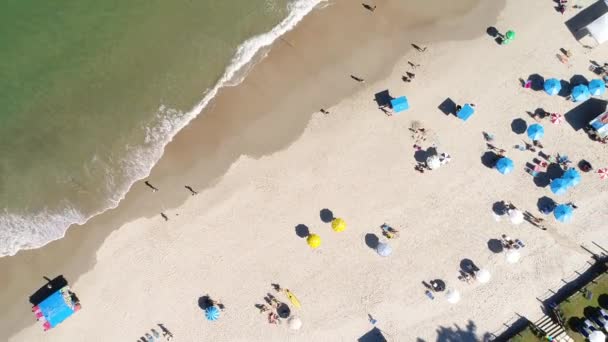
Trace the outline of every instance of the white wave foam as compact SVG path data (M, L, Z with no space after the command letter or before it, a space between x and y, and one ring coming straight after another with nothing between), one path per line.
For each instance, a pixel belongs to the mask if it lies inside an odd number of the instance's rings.
M214 87L204 92L203 99L187 112L183 112L161 106L152 125L146 128L146 137L143 146L127 146L127 156L120 162L120 172L128 181L117 183L109 169L106 175L106 189L108 194L112 194L108 201L108 206L90 216L86 216L73 207L66 204L63 209L57 212L44 211L33 215L19 215L6 212L0 215L0 256L15 255L19 250L38 248L50 242L64 237L69 226L73 224L83 224L92 217L117 206L135 182L147 177L164 152L165 146L172 141L176 134L193 120L217 94L222 87L236 85L245 78L246 72L238 75L253 59L260 50L269 46L278 38L295 27L301 20L319 4L327 0L295 0L289 4L289 15L269 32L250 38L240 45L223 75Z

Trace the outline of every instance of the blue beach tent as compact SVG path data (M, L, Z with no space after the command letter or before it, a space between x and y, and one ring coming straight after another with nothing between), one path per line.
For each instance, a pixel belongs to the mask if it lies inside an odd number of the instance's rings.
M496 165L496 169L502 174L507 174L511 172L514 168L514 164L512 160L508 158L504 157L502 157L497 161Z
M581 84L576 86L572 89L572 98L574 102L581 102L586 100L590 98L591 96L589 89L586 85Z
M409 103L406 97L405 96L401 96L401 97L393 99L390 101L391 106L395 112L399 112L404 111L410 108Z
M592 96L599 96L604 94L606 90L606 85L604 81L600 79L595 79L590 82L588 87L589 91Z
M556 207L554 211L554 215L557 220L564 223L568 222L572 219L573 215L573 208L569 205L565 204L561 204Z
M527 130L527 134L530 139L533 140L540 140L544 135L544 129L542 125L536 123L531 125L530 125Z
M552 95L550 96L556 95L560 92L561 88L561 84L560 80L554 78L550 78L545 81L544 85L544 89L547 94Z
M43 315L45 319L50 325L51 328L53 328L72 315L75 311L73 306L69 297L69 287L65 285L65 287L55 292L38 304L38 308Z
M474 113L474 109L471 105L467 104L465 104L457 113L457 117L463 120L463 121L467 121L473 114Z

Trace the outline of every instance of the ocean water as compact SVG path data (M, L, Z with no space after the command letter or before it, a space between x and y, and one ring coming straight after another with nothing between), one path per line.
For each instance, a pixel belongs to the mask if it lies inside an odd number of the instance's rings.
M221 87L237 84L240 72L262 47L266 46L292 27L321 0L187 0L73 1L7 0L0 12L0 148L0 256L11 255L22 249L35 248L62 237L70 224L84 222L92 216L117 205L132 184L147 175L172 137L202 110Z

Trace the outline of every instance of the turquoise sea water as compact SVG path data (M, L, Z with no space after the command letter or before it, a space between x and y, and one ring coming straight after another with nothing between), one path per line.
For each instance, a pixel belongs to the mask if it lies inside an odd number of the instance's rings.
M0 175L0 255L12 254L20 249L37 247L62 236L71 223L80 222L116 204L135 180L145 177L159 157L165 144L213 95L217 84L224 81L240 65L244 64L261 45L267 45L314 6L319 0L203 0L57 1L7 0L0 13Z

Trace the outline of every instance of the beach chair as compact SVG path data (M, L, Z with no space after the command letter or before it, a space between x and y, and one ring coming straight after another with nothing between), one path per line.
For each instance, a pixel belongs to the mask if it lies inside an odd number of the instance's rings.
M456 114L457 114L457 117L464 121L466 121L472 116L474 112L474 108L470 105L469 104L465 104Z
M401 97L393 99L390 102L391 107L395 113L400 113L398 112L404 111L410 108L410 106L408 100L405 96L401 96Z

